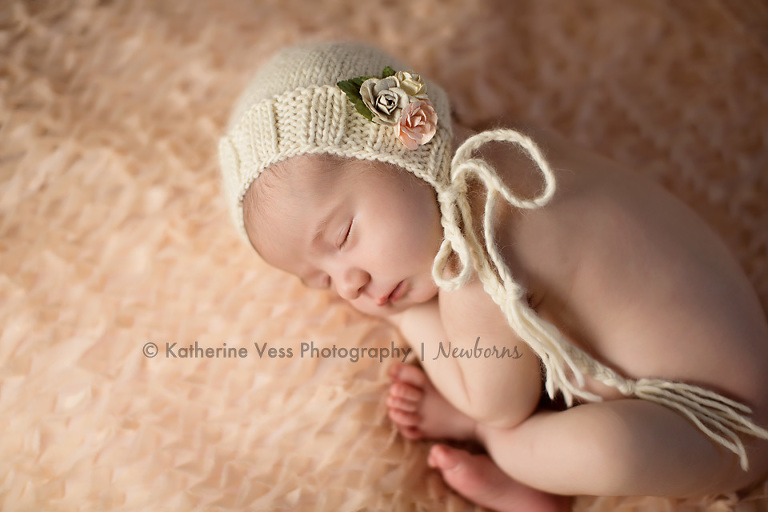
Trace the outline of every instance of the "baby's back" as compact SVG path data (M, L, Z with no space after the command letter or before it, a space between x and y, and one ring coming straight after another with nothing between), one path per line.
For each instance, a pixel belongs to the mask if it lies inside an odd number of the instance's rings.
M554 135L537 130L526 130L542 147L557 176L558 189L554 199L546 207L531 211L508 210L499 214L497 228L498 243L514 275L528 288L532 304L542 317L556 325L570 340L630 378L657 377L703 385L754 406L758 422L768 420L768 401L763 393L768 386L768 327L757 296L735 259L715 234L688 207L654 183L613 163L575 148ZM511 188L534 194L539 182L532 166L505 148L494 148L487 156ZM589 388L609 398L618 394L592 380Z

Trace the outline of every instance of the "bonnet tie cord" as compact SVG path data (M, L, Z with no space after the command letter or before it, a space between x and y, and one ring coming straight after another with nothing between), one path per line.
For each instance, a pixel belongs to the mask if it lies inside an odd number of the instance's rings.
M559 390L570 407L574 396L589 401L601 401L603 397L584 391L584 373L618 390L626 397L634 397L663 405L684 415L712 440L737 455L743 470L748 470L748 460L745 448L737 432L768 440L768 432L749 419L750 408L717 393L692 385L660 379L628 379L620 375L565 339L556 327L540 318L524 299L525 291L513 278L496 245L493 234L493 209L500 194L510 205L525 209L536 209L545 205L553 198L556 188L554 174L538 147L530 138L510 129L483 131L469 138L458 147L450 167L450 183L437 187L444 238L433 264L432 275L439 287L449 291L458 289L470 279L472 268L476 270L486 292L502 310L512 328L539 356L545 368L545 387L551 399ZM543 176L545 187L540 195L531 199L524 199L517 196L503 183L493 168L484 160L472 157L473 151L490 141L513 143L521 147L536 165ZM471 177L479 181L487 192L483 217L484 247L475 235L466 184ZM459 258L459 273L449 278L442 277L452 252Z

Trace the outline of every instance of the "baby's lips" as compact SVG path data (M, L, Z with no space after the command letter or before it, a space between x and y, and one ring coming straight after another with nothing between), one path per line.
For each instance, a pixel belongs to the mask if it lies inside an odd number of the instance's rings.
M377 306L382 306L387 303L395 290L399 284L394 288L378 299L376 301Z

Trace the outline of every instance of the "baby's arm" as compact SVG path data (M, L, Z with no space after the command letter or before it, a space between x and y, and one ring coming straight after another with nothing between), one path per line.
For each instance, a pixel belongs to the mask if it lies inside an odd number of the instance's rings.
M423 366L432 383L453 406L472 418L487 425L502 428L514 426L526 419L535 409L540 398L541 384L540 362L534 352L514 334L499 308L487 294L478 280L472 280L459 290L451 292L441 292L439 298L422 305L414 306L392 319L414 350L421 356L423 343ZM500 354L505 347L520 358L472 357L444 357L450 341L452 349L474 350L477 338L481 348L497 348ZM441 342L443 351L439 352Z

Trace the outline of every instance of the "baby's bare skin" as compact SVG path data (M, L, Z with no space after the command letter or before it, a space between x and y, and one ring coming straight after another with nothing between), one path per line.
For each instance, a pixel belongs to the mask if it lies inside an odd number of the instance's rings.
M537 356L514 334L502 312L475 278L455 292L439 290L432 279L431 266L443 235L433 189L410 173L371 162L327 160L310 154L286 160L281 173L266 172L246 194L245 225L253 245L267 262L295 275L311 287L330 288L360 311L390 318L419 353L423 342L426 354L434 355L438 343L449 340L457 347L472 348L479 337L484 346L517 347L519 359L424 359L428 379L413 366L396 372L388 400L391 417L406 438L472 438L484 444L492 459L437 445L428 460L456 490L472 500L497 510L515 509L509 503L525 500L524 510L557 510L564 503L531 488L557 494L694 496L737 490L754 482L768 470L768 442L745 438L750 464L749 472L740 470L736 456L711 442L679 413L647 401L623 399L615 391L587 378L586 389L607 399L558 412L536 411L543 381ZM547 133L524 128L542 147L557 176L558 190L550 204L534 211L510 209L497 211L497 243L516 280L526 288L531 306L575 344L629 378L656 377L702 385L751 406L756 423L768 426L768 371L768 326L753 289L722 243L693 213L656 185L613 164L573 148ZM484 156L518 195L534 196L542 185L531 163L507 146L484 148ZM482 191L471 191L474 205L482 205ZM457 144L470 134L457 126Z
M501 211L497 221L498 244L514 276L528 290L531 304L542 317L557 326L569 340L630 378L655 377L701 385L749 405L759 426L768 425L768 371L768 325L753 288L721 241L686 207L660 187L605 160L575 149L549 133L525 128L541 147L557 175L558 191L550 204L536 211ZM499 467L516 480L553 493L691 496L733 491L757 481L768 469L768 442L746 438L750 469L742 472L734 455L716 446L682 416L659 405L622 398L618 392L588 378L586 389L606 398L603 403L587 404L561 412L534 413L541 381L530 350L519 360L424 361L425 370L444 400L416 377L396 378L389 395L390 415L405 437L469 437L482 441ZM415 345L446 340L471 347L478 335L487 344L525 346L508 327L498 307L476 281L455 292L441 292L436 302L416 306L392 318ZM505 147L496 147L484 155L512 189L533 196L541 184L531 165ZM478 461L438 446L430 460L446 472L461 463L470 467Z

